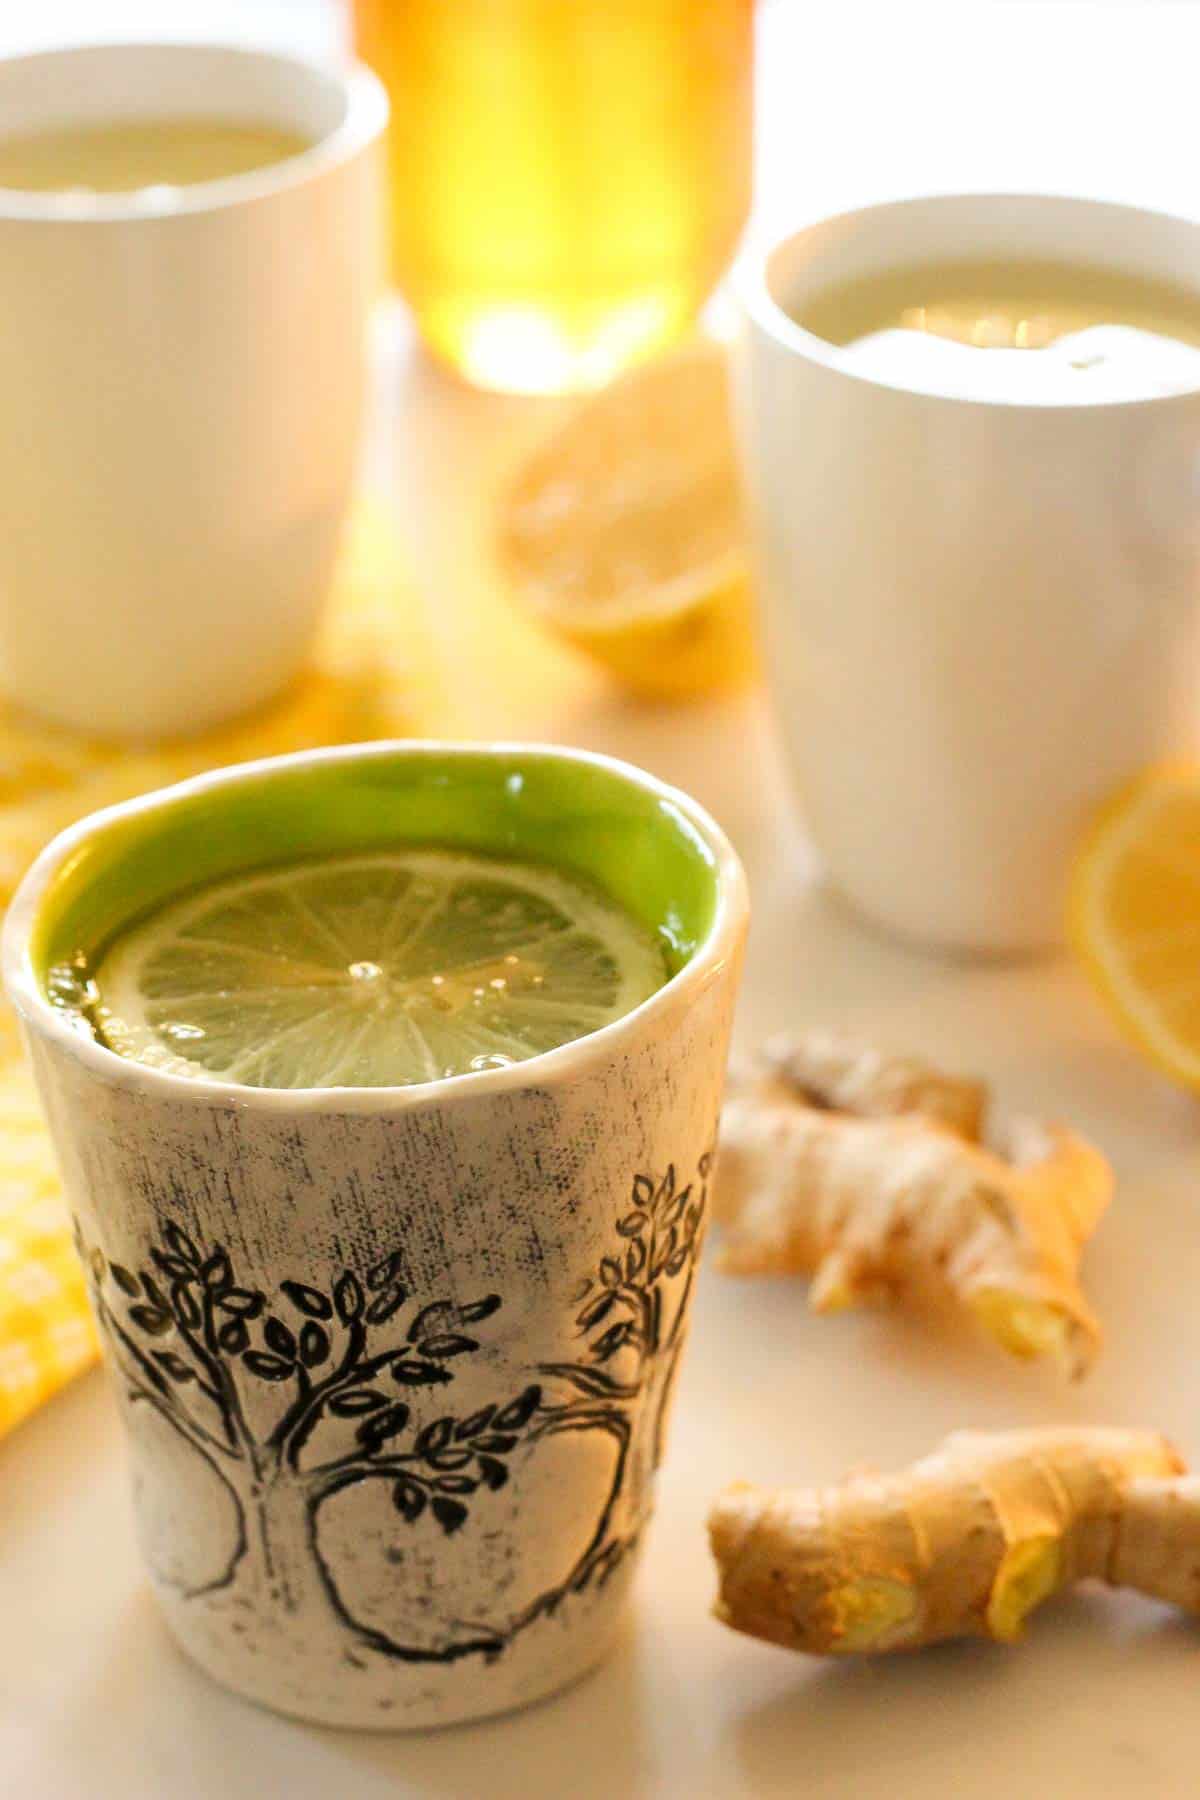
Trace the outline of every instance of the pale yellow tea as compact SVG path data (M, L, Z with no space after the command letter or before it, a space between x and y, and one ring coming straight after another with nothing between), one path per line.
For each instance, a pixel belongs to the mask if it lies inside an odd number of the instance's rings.
M310 141L298 133L270 126L211 118L160 118L68 125L0 137L0 188L30 191L117 193L160 187L185 186L246 173L284 160L310 148Z
M798 324L834 345L845 346L884 331L907 330L987 349L1041 349L1065 336L1103 325L1122 326L1200 347L1200 296L1183 286L1091 265L999 259L932 261L830 286L795 310Z

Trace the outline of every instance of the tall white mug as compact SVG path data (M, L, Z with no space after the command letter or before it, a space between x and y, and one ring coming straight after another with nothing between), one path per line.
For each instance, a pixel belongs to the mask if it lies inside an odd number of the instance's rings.
M266 700L303 664L329 584L355 466L363 404L367 310L375 279L374 151L387 120L386 96L365 68L322 69L286 54L214 45L110 43L0 60L0 129L5 135L130 118L202 117L293 130L310 143L299 155L243 174L174 189L102 194L0 191L0 687L21 704L64 725L103 735L158 737L198 731Z
M946 195L883 204L816 223L743 263L739 408L762 579L767 644L778 715L811 830L835 884L863 914L902 936L947 948L1009 953L1052 946L1061 936L1065 870L1091 814L1114 789L1157 758L1194 751L1200 736L1200 386L1138 398L1074 402L948 398L852 371L844 354L799 326L794 315L820 288L925 260L1015 257L1075 261L1200 287L1200 224L1127 207L1052 196Z

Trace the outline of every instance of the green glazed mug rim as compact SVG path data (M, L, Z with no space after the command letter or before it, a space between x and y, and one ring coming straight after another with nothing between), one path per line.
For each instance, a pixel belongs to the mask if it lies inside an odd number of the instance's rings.
M313 749L220 768L94 812L64 830L45 847L20 882L4 923L0 959L7 994L25 1025L103 1079L179 1103L222 1103L253 1111L386 1111L498 1094L570 1080L588 1060L618 1058L634 1036L686 1006L737 957L749 911L746 876L728 838L708 813L686 794L632 764L598 753L542 743L403 739ZM584 775L588 770L651 801L662 822L708 871L712 902L707 923L694 942L684 946L678 967L654 994L620 1018L580 1038L507 1067L400 1086L294 1088L249 1087L212 1078L182 1076L127 1059L77 1029L68 1014L48 1001L36 953L39 935L51 930L44 917L59 882L73 874L100 840L139 825L152 825L178 809L228 789L264 784L293 772L337 770L340 765L396 762L557 765Z

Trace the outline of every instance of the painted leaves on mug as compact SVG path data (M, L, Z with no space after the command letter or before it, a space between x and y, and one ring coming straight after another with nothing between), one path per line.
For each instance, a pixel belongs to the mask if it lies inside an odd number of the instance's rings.
M469 1500L480 1490L496 1492L508 1482L507 1458L540 1404L537 1385L463 1419L449 1413L415 1424L412 1411L420 1390L437 1390L453 1382L452 1362L481 1348L472 1331L500 1309L500 1296L491 1293L464 1304L442 1299L414 1310L400 1341L375 1350L374 1337L402 1313L410 1299L402 1280L402 1252L391 1253L360 1276L347 1268L326 1291L294 1278L282 1280L274 1307L263 1290L240 1285L225 1247L200 1248L183 1228L171 1221L137 1273L90 1251L95 1306L132 1382L132 1394L168 1412L177 1429L210 1452L251 1463L261 1483L287 1472L301 1479L347 1473L395 1475L392 1500L399 1517L411 1524L428 1509L447 1536L466 1523ZM312 1467L302 1461L303 1448L327 1419L352 1422L355 1448ZM243 1401L241 1376L283 1388L279 1414L265 1433L252 1431ZM114 1309L112 1289L129 1302L124 1321Z
M673 1164L657 1183L640 1173L633 1179L630 1208L617 1221L616 1230L622 1242L600 1260L596 1273L581 1282L573 1298L583 1303L575 1321L580 1335L588 1340L586 1370L559 1364L544 1365L543 1372L558 1373L582 1391L595 1394L625 1391L628 1386L601 1372L624 1351L632 1352L637 1369L659 1353L674 1322L665 1317L666 1292L674 1278L694 1269L704 1222L706 1186L713 1158L708 1153L699 1160L697 1182L679 1186ZM686 1302L682 1298L674 1313L681 1313Z

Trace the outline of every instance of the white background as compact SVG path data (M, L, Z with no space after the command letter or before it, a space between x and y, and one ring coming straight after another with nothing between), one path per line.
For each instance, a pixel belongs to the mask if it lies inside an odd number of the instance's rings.
M1195 1796L1200 1786L1200 1631L1139 1599L1089 1593L1053 1607L1017 1652L979 1644L855 1666L814 1664L731 1636L707 1617L713 1587L702 1530L709 1495L728 1479L832 1480L851 1464L907 1461L951 1428L1090 1419L1162 1426L1200 1461L1200 1141L1196 1109L1125 1051L1068 963L1007 968L939 963L884 944L847 918L813 878L789 806L761 696L672 711L635 707L523 624L498 590L487 544L495 488L552 408L467 394L415 358L402 330L381 360L373 475L387 482L412 564L413 590L445 669L444 730L561 739L625 755L690 788L728 827L748 863L757 909L738 1035L744 1045L778 1026L828 1020L989 1076L1008 1105L1068 1117L1108 1149L1119 1173L1119 1200L1088 1258L1087 1283L1108 1331L1104 1360L1086 1385L1066 1390L1049 1370L1015 1365L947 1319L926 1325L892 1315L814 1322L796 1285L704 1281L634 1620L613 1662L570 1694L508 1721L416 1739L379 1739L306 1729L256 1712L193 1673L167 1641L136 1571L115 1416L98 1376L89 1377L0 1446L0 1791L31 1800L246 1800L253 1796L522 1800L833 1796L880 1800ZM768 225L913 187L1053 187L1200 211L1200 19L1191 5L813 5L777 0L762 20L760 210ZM309 4L15 5L0 10L0 41L33 41L90 29L210 30L330 42L320 8Z

